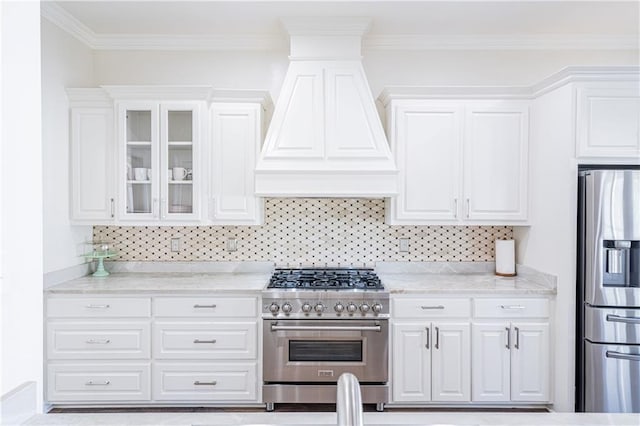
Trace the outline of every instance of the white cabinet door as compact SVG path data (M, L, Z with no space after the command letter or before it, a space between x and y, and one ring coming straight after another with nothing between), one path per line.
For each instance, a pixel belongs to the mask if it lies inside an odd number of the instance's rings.
M472 366L472 401L494 402L510 401L510 332L509 323L473 323L472 328L472 345L473 349Z
M201 154L202 139L200 133L200 104L196 102L174 102L160 104L160 158L159 171L161 220L188 221L198 220L200 216L200 186L204 179L204 174L199 161Z
M616 83L605 85L594 83L580 86L577 90L577 111L576 124L577 158L600 157L614 157L627 158L637 161L640 156L640 90L637 84L626 83L624 84Z
M549 389L550 385L549 370L549 324L545 322L513 322L512 327L511 376L511 401L545 402L549 400Z
M118 108L118 136L120 151L118 156L119 168L119 218L123 220L146 222L175 221L197 221L199 217L200 185L205 175L199 166L200 148L202 144L200 128L200 102L181 102L161 103L153 101L144 102L121 102Z
M430 323L425 323L400 322L393 324L392 375L392 393L394 402L425 402L431 400L431 351L429 339Z
M457 219L458 199L461 188L461 161L463 109L458 103L445 103L405 102L394 107L391 139L399 174L400 187L398 196L391 198L388 223L393 224L411 223L415 224Z
M72 197L71 220L75 222L106 223L112 222L115 216L114 173L113 108L102 108L80 107L71 109L71 177Z
M255 177L254 172L262 138L261 125L261 105L257 104L229 103L214 103L210 109L211 117L212 152L211 165L211 200L209 214L211 221L216 224L253 225L260 225L263 221L263 198L255 196Z
M432 324L433 345L432 350L432 400L443 402L459 402L471 400L471 356L470 327L468 323L449 323L437 322Z
M464 154L464 218L470 220L489 220L514 221L527 219L528 133L528 103L515 101L499 101L492 103L473 103L466 106Z

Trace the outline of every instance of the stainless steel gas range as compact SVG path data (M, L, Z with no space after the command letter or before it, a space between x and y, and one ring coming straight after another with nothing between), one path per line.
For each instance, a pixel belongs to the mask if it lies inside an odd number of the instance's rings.
M336 381L342 373L348 372L354 374L360 382L363 403L374 403L380 412L388 400L388 343L389 295L373 270L366 268L308 268L304 269L276 269L267 288L263 292L262 316L263 320L263 398L269 411L274 410L274 403L336 403Z

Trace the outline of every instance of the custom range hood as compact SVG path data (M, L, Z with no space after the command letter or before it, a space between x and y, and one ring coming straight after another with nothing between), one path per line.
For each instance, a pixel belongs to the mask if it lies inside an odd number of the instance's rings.
M369 20L357 18L335 19L297 18L284 20L283 23L290 36L290 63L255 171L256 194L261 196L322 197L382 197L397 194L397 171L361 62L361 38L369 26Z

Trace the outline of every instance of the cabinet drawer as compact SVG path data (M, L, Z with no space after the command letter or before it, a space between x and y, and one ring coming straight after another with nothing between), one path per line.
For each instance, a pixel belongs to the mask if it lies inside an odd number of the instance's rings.
M49 359L148 359L150 355L150 326L148 322L70 322L66 321L60 322L50 321L47 325L47 355Z
M76 402L105 401L120 401L124 403L135 401L150 401L150 367L148 363L105 363L103 364L48 364L47 369L47 398L49 402L71 401Z
M258 303L256 297L230 297L226 298L220 297L160 297L154 299L154 315L158 317L256 317L258 314Z
M477 318L541 318L549 316L549 304L548 299L540 298L529 299L515 298L476 298L474 301L474 316Z
M469 298L397 298L392 300L392 314L394 318L415 318L470 317L471 313L471 303Z
M252 322L156 322L153 327L153 357L157 359L209 359L255 359L257 355L257 322Z
M169 400L178 401L205 401L209 402L224 401L256 401L258 377L257 366L255 362L247 363L191 363L187 365L182 361L181 363L156 363L153 367L153 399L165 401Z
M143 317L148 318L151 314L151 304L149 298L109 298L87 297L68 298L47 298L47 316L61 318L75 318L79 317L92 318L136 317Z

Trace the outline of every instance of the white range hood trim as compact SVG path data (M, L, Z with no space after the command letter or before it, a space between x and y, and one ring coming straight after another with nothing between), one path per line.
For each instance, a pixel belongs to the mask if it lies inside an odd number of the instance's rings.
M287 20L284 25L291 35L291 60L263 147L256 166L256 194L260 196L365 197L380 197L396 195L398 190L398 172L361 63L361 36L369 26L369 21L361 18L319 20L300 20Z

